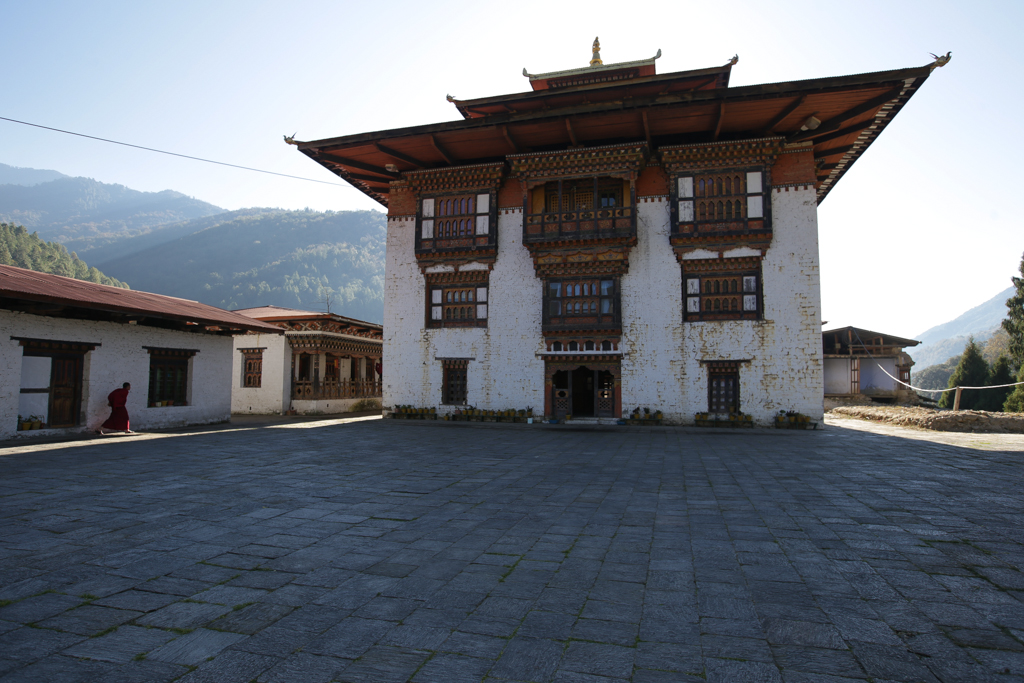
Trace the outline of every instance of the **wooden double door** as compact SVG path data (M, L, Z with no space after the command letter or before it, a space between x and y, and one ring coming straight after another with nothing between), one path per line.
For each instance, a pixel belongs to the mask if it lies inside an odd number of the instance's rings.
M560 419L568 415L576 417L615 417L615 375L607 369L595 368L581 365L575 368L555 371L552 377L552 403L554 415Z
M81 398L83 356L53 356L51 363L51 376L49 400L49 427L70 427L79 425Z

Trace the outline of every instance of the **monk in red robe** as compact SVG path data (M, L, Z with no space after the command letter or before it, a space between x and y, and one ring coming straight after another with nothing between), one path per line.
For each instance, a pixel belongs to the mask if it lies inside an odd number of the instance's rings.
M101 434L105 433L104 430L117 431L121 431L125 433L131 433L129 423L129 415L125 407L131 387L130 383L125 382L122 388L112 391L108 396L108 404L112 409L109 419L103 423L98 431Z

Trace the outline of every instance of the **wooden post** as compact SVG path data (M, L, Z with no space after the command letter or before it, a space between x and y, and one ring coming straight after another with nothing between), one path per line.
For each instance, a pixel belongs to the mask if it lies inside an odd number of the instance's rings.
M955 391L954 405L953 410L958 412L960 409L960 404L961 394L962 388L958 386Z

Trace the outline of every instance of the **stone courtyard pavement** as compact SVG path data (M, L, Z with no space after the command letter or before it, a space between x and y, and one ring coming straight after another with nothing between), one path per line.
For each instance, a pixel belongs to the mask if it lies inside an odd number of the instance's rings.
M670 428L577 430L568 427L461 425L372 421L266 425L0 449L0 681L242 683L556 681L562 683L933 681L1024 681L1023 449L984 449L833 424L815 432L717 431Z

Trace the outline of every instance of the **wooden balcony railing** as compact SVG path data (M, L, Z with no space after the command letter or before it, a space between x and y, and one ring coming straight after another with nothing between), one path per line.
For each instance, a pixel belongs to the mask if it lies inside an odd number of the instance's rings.
M524 239L527 243L560 240L574 240L619 237L630 237L636 235L636 214L632 206L621 206L619 207L590 210L527 214L524 229Z
M357 398L380 398L382 394L382 384L380 380L362 379L354 380L326 380L315 386L311 380L297 380L293 381L292 400L319 400Z

